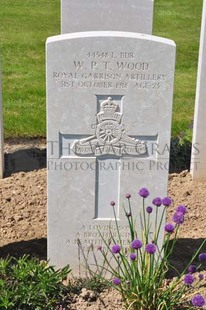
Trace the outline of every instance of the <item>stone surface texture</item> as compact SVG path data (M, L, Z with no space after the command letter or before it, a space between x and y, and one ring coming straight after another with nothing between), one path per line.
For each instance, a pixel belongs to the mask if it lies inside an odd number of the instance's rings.
M144 33L148 34L152 34L153 20L153 14L154 0L97 0L61 0L61 32L62 34L74 32L89 31L123 31Z
M104 243L99 236L99 231L107 241L111 229L115 234L113 208L110 204L111 200L116 202L115 208L118 219L123 245L128 246L128 227L122 204L128 192L136 196L136 188L147 187L150 191L149 205L155 196L165 197L167 193L168 169L175 58L175 45L173 41L161 38L146 35L122 32L83 32L52 37L47 40L47 103L48 149L47 153L48 167L48 257L51 263L59 267L63 266L70 261L74 274L79 271L79 264L83 263L83 257L82 253L86 254ZM141 212L142 202L140 196L133 207ZM139 231L141 223L137 223Z
M195 108L194 120L193 129L193 135L191 163L191 172L193 180L206 180L206 0L204 0L203 5L202 20L200 41L199 56L198 70L197 79L196 93Z

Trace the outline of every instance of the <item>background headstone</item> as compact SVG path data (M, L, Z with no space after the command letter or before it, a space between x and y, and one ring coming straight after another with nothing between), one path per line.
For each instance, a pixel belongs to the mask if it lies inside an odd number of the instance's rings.
M4 168L4 150L3 133L3 119L2 102L2 91L1 74L1 62L0 65L0 178L3 178Z
M47 40L47 135L48 147L47 151L48 175L48 258L53 265L60 267L69 263L77 275L80 257L78 244L80 240L82 246L85 251L94 246L95 250L102 242L99 236L99 230L107 239L109 235L109 227L113 214L110 203L113 199L116 203L123 244L127 246L128 234L127 222L122 206L126 192L131 193L134 200L135 213L141 211L142 203L136 192L142 187L147 187L150 191L149 204L155 196L164 197L167 193L169 154L175 58L175 45L173 41L151 36L124 32L84 32L53 37Z
M191 172L193 180L206 180L206 0L204 0L203 5L202 20L200 40L199 57L198 69L196 90L195 111L194 117L193 132L192 150L191 163Z
M74 32L91 31L123 31L144 33L148 34L152 34L153 20L153 12L154 0L81 0L61 0L61 32L62 34Z

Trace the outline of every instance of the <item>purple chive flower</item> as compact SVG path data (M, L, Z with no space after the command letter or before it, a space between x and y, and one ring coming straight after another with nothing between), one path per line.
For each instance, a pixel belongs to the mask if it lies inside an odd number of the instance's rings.
M149 206L146 208L146 212L149 214L152 213L153 209L151 206Z
M173 220L177 225L178 223L178 225L183 223L184 221L184 214L181 212L175 212L175 214L173 216Z
M188 272L191 274L196 272L197 270L196 266L194 265L190 265L188 268Z
M137 256L135 253L130 253L130 258L132 261L136 260Z
M119 244L114 244L116 245L111 246L111 251L113 254L117 254L120 253L121 248Z
M147 188L141 188L138 193L139 193L140 196L144 198L147 198L149 195L150 194Z
M201 253L199 256L200 263L201 262L205 262L206 260L206 253Z
M168 233L173 233L175 228L173 224L169 223L165 225L165 231Z
M113 201L111 201L110 204L111 206L115 206L115 202Z
M120 285L121 284L121 280L119 278L115 277L113 280L113 284L116 285Z
M158 207L161 206L162 202L161 198L159 197L157 197L153 199L152 203L156 206Z
M191 301L193 306L199 307L203 307L205 304L205 299L199 294L198 294L194 296Z
M127 193L126 196L127 199L130 199L131 198L131 194L129 193Z
M168 197L164 197L162 200L162 204L165 206L170 206L172 204L172 200Z
M150 243L146 245L145 250L146 252L150 254L154 254L156 251L156 245L152 243Z
M102 249L103 249L101 245L97 247L97 250L102 251Z
M134 239L136 240L133 240L131 244L131 248L138 250L138 249L142 247L142 242L138 239Z
M185 285L189 286L194 282L194 278L191 274L187 274L185 275L183 280Z
M204 275L203 274L199 274L198 276L200 281L204 279Z
M180 212L184 214L187 213L187 208L183 205L179 205L176 209L177 212Z

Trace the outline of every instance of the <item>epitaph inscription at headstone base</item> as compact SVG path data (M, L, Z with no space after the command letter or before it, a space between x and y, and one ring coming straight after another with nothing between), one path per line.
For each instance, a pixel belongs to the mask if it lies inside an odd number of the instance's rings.
M200 40L198 69L196 89L195 111L194 115L193 132L192 150L191 161L191 173L193 180L202 180L206 181L206 0L204 0L203 5L202 19Z
M2 91L1 74L1 62L0 65L0 178L3 178L4 170L4 149L3 132L3 118L2 101Z
M154 0L90 0L61 0L61 32L62 34L85 31L125 31L139 33L152 34L153 22L153 16Z
M128 246L128 224L122 206L127 192L131 193L134 201L135 214L139 213L142 207L142 203L136 192L142 187L146 187L151 191L149 202L156 196L164 197L167 193L171 118L173 95L173 86L175 59L175 45L173 41L156 37L138 34L122 32L84 32L53 37L47 40L47 92L48 158L48 258L52 264L61 267L70 262L74 274L78 274L79 262L83 264L79 249L79 243L86 252L91 246L96 250L99 245L103 245L99 232L107 239L114 223L113 211L110 202L115 201L121 235L124 245Z

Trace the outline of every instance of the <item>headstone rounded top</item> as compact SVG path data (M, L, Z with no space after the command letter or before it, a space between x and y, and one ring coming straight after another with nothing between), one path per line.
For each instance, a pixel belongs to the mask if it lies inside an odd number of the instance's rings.
M150 189L151 197L165 197L167 187L171 122L175 57L175 47L173 41L161 38L130 32L106 31L72 33L52 38L47 41L47 139L49 143L47 148L48 168L48 260L58 268L70 263L73 274L78 274L79 266L82 262L82 255L79 251L81 244L87 254L91 254L90 249L104 244L100 237L100 232L107 241L110 237L110 229L115 229L114 212L110 205L111 200L116 202L116 209L122 242L125 247L129 246L128 241L128 235L129 227L122 204L125 195L128 191L135 196L136 188L146 187ZM93 265L93 256L88 255L87 263ZM138 234L141 234L141 223L137 223ZM137 206L141 201L140 196ZM162 237L165 232L161 231Z

